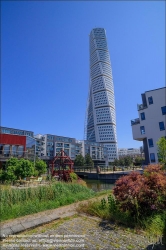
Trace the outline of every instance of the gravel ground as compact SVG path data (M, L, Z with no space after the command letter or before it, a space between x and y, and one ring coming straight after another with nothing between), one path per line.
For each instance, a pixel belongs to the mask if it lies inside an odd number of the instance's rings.
M1 249L4 250L11 250L9 249L22 250L24 249L29 250L38 250L36 249L45 250L64 249L69 250L73 249L104 250L112 250L116 249L123 250L159 249L166 249L151 245L161 239L150 239L146 237L142 232L136 234L130 229L123 228L107 221L103 221L96 217L87 216L83 215L76 215L69 218L64 218L42 226L27 231L21 234L15 235L9 238L2 242Z

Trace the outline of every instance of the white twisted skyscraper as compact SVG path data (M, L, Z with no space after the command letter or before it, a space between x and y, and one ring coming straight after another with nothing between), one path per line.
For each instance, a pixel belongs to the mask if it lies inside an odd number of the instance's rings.
M117 142L116 125L115 103L113 82L111 65L109 53L107 43L105 30L102 28L96 28L91 31L90 36L90 80L88 101L87 108L86 131L86 139L90 141L103 143L106 148L107 146L108 154L108 162L114 161L115 158L118 158Z

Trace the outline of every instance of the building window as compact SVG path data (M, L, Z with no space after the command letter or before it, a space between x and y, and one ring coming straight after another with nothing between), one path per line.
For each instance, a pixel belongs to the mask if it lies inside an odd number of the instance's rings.
M153 104L153 100L152 96L150 97L148 97L148 99L149 105Z
M161 106L162 114L165 115L166 115L166 106L162 107Z
M160 131L165 130L164 122L159 122L159 125Z
M141 120L145 120L145 113L143 111L141 114L140 112L141 118Z
M4 156L9 156L10 152L10 145L4 145Z
M154 146L153 143L153 139L148 139L148 141L149 147L153 147Z
M145 134L145 127L144 126L140 126L140 128L141 134Z
M150 153L150 158L151 162L155 162L155 154L154 153Z

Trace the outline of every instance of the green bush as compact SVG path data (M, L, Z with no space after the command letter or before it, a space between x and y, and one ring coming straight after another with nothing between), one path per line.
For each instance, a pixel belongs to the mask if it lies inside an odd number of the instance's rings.
M77 180L78 178L78 177L76 173L72 172L71 174L70 172L70 176L72 180Z
M42 186L34 188L16 189L0 189L0 199L1 207L0 214L1 220L5 220L13 218L17 218L19 216L23 216L27 214L31 214L48 209L52 209L64 205L70 204L77 201L87 199L95 196L95 192L81 185L77 184L73 184L59 182L46 186Z

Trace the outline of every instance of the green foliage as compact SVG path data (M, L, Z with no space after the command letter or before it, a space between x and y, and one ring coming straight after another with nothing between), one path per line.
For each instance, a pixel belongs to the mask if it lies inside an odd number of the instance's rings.
M72 180L77 180L78 178L78 177L76 173L72 172L71 174L70 172L70 176Z
M125 164L124 157L122 158L120 158L118 162L119 167L120 166L124 166Z
M0 181L5 181L7 179L6 174L6 172L4 170L0 169Z
M106 207L106 202L105 198L102 198L101 201L101 205L102 209L105 209Z
M160 236L164 235L164 231L166 216L166 212L164 213L155 214L145 219L142 224L143 224L144 228L146 228L146 232L151 236Z
M6 162L5 167L6 168L9 166L13 166L17 167L19 163L19 160L16 158L11 158Z
M158 158L160 162L166 165L166 138L165 137L161 137L158 141L157 143L158 149Z
M85 157L85 164L88 166L94 166L94 163L90 155L88 154L86 154Z
M23 178L32 176L34 173L34 169L35 171L33 163L31 161L23 159L20 159L19 162L19 164L17 165L15 173L17 177L17 179L19 178Z
M1 207L0 214L1 220L5 220L22 216L29 214L35 213L37 212L55 208L65 205L70 204L77 201L87 199L95 196L95 192L83 186L78 184L74 184L64 183L59 182L46 186L42 186L34 188L18 189L0 189L0 199Z
M43 174L46 173L47 169L47 167L46 163L42 160L37 159L35 163L35 168L38 172L39 177L42 173Z
M117 166L131 166L133 161L132 158L133 157L127 156L123 157L122 156L119 160L117 159L114 160L113 164L110 165Z
M143 163L145 159L138 156L138 158L137 156L134 160L135 165L137 165L137 166L142 164Z
M17 166L12 166L8 165L5 175L5 179L8 180L13 181L17 179L16 174L16 170Z
M115 159L113 163L113 165L118 166L119 166L119 160L117 159Z
M76 166L84 166L85 164L85 160L83 156L81 155L77 155L75 159L74 164Z
M109 210L111 213L115 213L117 211L117 207L115 199L113 195L109 195L108 198Z
M124 160L125 166L131 166L132 164L132 158L130 156L126 156L125 158L124 156Z

